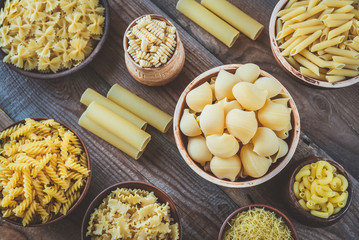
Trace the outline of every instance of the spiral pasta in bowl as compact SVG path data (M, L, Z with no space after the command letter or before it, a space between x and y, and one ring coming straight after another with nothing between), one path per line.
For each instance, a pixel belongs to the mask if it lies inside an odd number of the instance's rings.
M7 63L10 68L28 77L39 79L52 79L66 76L81 69L93 60L102 47L108 35L109 23L109 16L107 0L82 0L78 1L72 0L51 1L37 0L8 0L4 1L0 1L0 46L1 48L0 55L4 63Z
M174 133L177 146L186 163L199 175L209 181L222 186L237 188L245 188L264 183L276 175L287 165L294 153L299 140L300 128L300 119L295 103L286 89L274 77L260 69L256 64L233 64L220 66L203 73L194 79L183 92L177 103L174 115Z
M359 82L359 34L358 29L359 15L358 4L354 1L334 1L330 0L308 1L301 0L297 1L287 0L280 0L274 8L270 21L269 30L271 48L275 58L281 67L289 73L305 83L319 87L330 88L337 88L349 86Z
M91 166L88 152L81 138L69 127L52 119L34 118L28 118L12 125L0 132L0 217L4 220L14 224L26 226L40 226L58 221L72 212L83 199L90 185L91 173Z
M126 66L130 74L138 81L143 84L151 86L159 86L167 84L176 78L183 68L185 59L185 54L183 45L176 27L167 19L159 15L153 14L148 14L140 17L134 20L128 27L124 35L123 44Z
M331 225L339 221L345 214L348 210L352 201L353 189L349 174L342 166L333 160L320 157L310 157L301 160L293 166L285 192L290 211L297 220L306 225L314 227L323 227Z

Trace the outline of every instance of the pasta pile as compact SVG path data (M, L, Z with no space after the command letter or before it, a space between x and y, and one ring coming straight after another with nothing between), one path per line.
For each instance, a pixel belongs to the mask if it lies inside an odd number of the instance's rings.
M348 194L347 190L348 186L348 181L343 175L336 172L336 168L327 161L318 161L318 162L306 165L300 169L300 171L296 174L293 189L295 195L299 203L305 210L310 212L314 216L322 218L327 218L334 214L338 213L346 204L348 198Z
M172 56L175 50L176 46L176 27L167 25L165 21L153 19L152 20L150 15L147 15L136 22L137 24L130 29L127 33L128 43L128 47L127 51L131 56L136 63L143 67L158 67L168 62Z
M250 208L249 210L241 212L231 219L228 230L224 234L223 240L231 240L254 239L260 239L283 240L292 240L291 231L281 217L279 219L274 213L263 208L256 208Z
M206 171L212 172L218 178L234 181L240 177L244 178L248 176L256 178L263 176L272 164L288 153L288 146L284 139L288 138L291 128L291 108L287 106L290 96L282 91L282 87L277 80L267 77L259 77L260 69L257 65L250 63L238 68L234 74L221 70L216 77L212 77L210 83L206 82L188 92L186 102L189 108L185 109L180 122L180 129L184 135L188 136L187 151L191 158L202 165Z
M91 239L105 239L112 240L119 239L128 240L132 239L143 240L150 239L165 240L179 240L178 223L171 223L173 220L170 215L170 208L168 204L160 204L154 193L139 189L118 188L111 192L103 201L99 207L95 209L91 215L87 233L86 236L91 236Z
M335 0L311 0L307 1L299 0L290 0L283 10L279 11L276 27L277 33L276 39L282 52L281 53L293 67L300 71L304 75L320 80L327 81L332 83L344 80L348 77L354 77L359 75L359 15L358 4L353 1Z
M68 69L79 64L91 53L96 41L100 39L103 32L104 18L104 9L98 0L11 0L7 0L4 7L0 13L0 46L7 55L2 61L13 64L17 67L27 70L37 70L41 72L58 72L59 70Z
M2 213L2 217L18 221L22 220L23 225L39 223L45 223L60 215L65 215L80 196L82 188L85 184L89 172L87 166L87 158L79 139L71 132L52 119L40 121L27 118L25 124L19 124L0 132L0 210Z

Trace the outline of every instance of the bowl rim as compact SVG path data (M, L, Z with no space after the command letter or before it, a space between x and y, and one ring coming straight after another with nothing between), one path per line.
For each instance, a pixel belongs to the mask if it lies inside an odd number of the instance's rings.
M91 202L88 207L83 217L81 228L81 239L84 240L88 239L86 236L87 228L88 224L88 220L94 209L100 205L103 199L109 195L112 191L118 188L143 189L143 186L150 189L152 190L145 190L154 192L156 197L160 200L158 196L157 196L155 192L159 192L166 200L162 202L169 202L171 211L171 216L178 224L179 240L182 240L182 228L181 219L177 208L174 202L169 195L159 188L154 185L147 182L141 181L125 181L123 182L119 182L112 185L108 187L103 190L98 194L96 196Z
M168 62L165 63L165 64L158 67L143 67L136 63L130 55L127 50L128 46L128 43L129 39L127 38L127 34L130 29L135 25L138 20L144 17L149 15L155 19L163 20L164 21L169 25L175 27L175 26L171 21L164 17L158 14L146 14L140 16L132 21L128 26L124 34L123 41L123 48L125 56L130 60L132 64L133 64L138 68L149 71L156 71L161 70L166 67L170 64L175 60L173 57L179 50L181 42L178 31L177 26L176 29L176 47L171 57Z
M299 239L298 238L297 232L292 222L283 212L276 208L269 205L263 204L251 204L239 208L233 212L226 218L221 227L219 232L218 239L218 240L222 240L222 237L225 232L228 222L236 215L240 212L246 211L247 210L251 208L264 208L269 211L273 212L278 216L276 217L280 216L284 221L290 230L294 239L295 240Z
M291 145L287 144L289 148L288 152L281 161L273 170L259 178L243 181L238 181L234 182L220 179L206 172L195 163L188 154L181 137L181 132L179 126L180 118L183 113L181 112L182 104L185 103L185 98L188 92L192 89L200 82L206 82L203 80L213 74L217 74L221 70L235 70L244 64L229 64L215 67L202 73L192 80L183 91L177 102L174 114L173 128L176 145L182 157L191 168L196 173L208 181L221 186L233 188L245 188L255 186L264 183L280 173L289 162L293 156L299 142L300 134L300 119L298 110L292 97L288 91L281 82L270 74L261 69L260 76L263 76L273 78L281 85L283 91L290 97L289 104L292 110L292 140Z
M308 157L298 161L291 172L288 184L287 183L288 198L290 204L294 204L294 208L296 212L302 216L315 222L322 226L328 226L340 220L345 214L348 210L350 206L352 201L353 191L353 186L349 175L347 171L337 162L329 158L312 156L313 157ZM327 219L325 219L314 216L309 212L304 210L300 205L294 194L293 187L295 176L303 166L319 161L326 161L335 166L340 174L344 175L348 181L348 198L346 206L337 213L331 216ZM303 222L308 224L310 222Z
M317 87L330 88L340 88L350 86L359 83L359 75L348 79L337 82L332 83L320 80L303 75L296 69L280 54L281 52L279 49L277 41L275 36L276 30L276 21L278 12L282 9L289 0L279 0L272 12L269 25L269 32L270 44L272 52L277 62L286 72L300 80L300 81Z
M75 134L75 135L79 140L83 148L87 158L87 161L89 173L87 177L85 186L83 188L80 196L76 202L71 206L65 215L61 215L47 222L43 223L30 224L25 226L18 222L7 218L2 217L2 214L0 214L0 219L5 221L6 222L17 225L23 227L40 227L54 223L59 221L63 219L76 209L76 207L81 203L85 196L90 186L90 184L92 177L92 169L90 157L88 150L80 135L67 125L61 122L54 119L53 119L56 123L57 122ZM7 129L11 127L25 122L25 119L16 122L3 129L2 131ZM37 121L46 120L52 119L53 118L30 118Z
M80 64L69 69L54 73L42 73L36 70L25 70L21 68L16 67L13 63L4 63L13 70L22 75L28 77L40 80L49 80L61 78L72 74L79 71L90 63L98 54L102 48L105 42L108 37L110 24L110 8L107 0L100 0L105 10L104 17L105 17L105 21L103 29L103 33L100 40L97 42L96 46L92 51L89 56L86 57ZM6 55L0 48L0 58L3 59Z

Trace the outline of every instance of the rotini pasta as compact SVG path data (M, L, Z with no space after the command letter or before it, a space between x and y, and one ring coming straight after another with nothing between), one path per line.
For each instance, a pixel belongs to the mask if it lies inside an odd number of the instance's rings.
M80 141L74 133L68 130L52 119L39 121L31 119L26 119L24 124L19 124L7 129L0 133L1 140L0 145L0 210L3 216L18 221L22 221L23 225L42 222L42 224L54 218L60 214L66 214L73 204L79 197L88 175L87 158Z
M148 15L135 22L138 23L130 29L127 33L128 42L128 46L127 51L136 63L143 67L158 67L167 63L174 53L177 42L176 41L176 28L173 26L168 26L165 21L156 20L152 19L150 15Z

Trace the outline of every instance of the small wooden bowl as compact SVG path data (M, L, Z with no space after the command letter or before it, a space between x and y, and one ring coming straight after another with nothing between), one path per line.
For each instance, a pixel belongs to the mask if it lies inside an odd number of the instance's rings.
M269 33L270 39L271 49L276 60L281 67L287 72L297 78L303 82L317 87L330 88L340 88L345 87L359 83L359 75L355 77L345 80L333 83L316 79L303 75L288 62L281 54L276 38L276 25L277 15L279 11L283 8L289 0L280 0L276 5L272 13L269 26Z
M238 214L238 213L246 211L251 208L264 208L264 209L275 213L275 214L278 218L282 218L285 223L288 227L292 234L292 236L294 240L298 240L298 236L293 224L287 216L283 213L277 209L268 205L260 204L251 204L253 205L248 205L240 208L235 211L229 215L222 225L218 236L218 240L222 240L225 233L230 226L229 224L230 220Z
M137 181L126 181L128 182L123 182L115 184L107 188L97 195L91 203L88 208L85 214L82 222L81 235L81 239L84 240L91 239L88 237L86 237L87 229L90 218L95 208L96 208L102 203L103 199L109 195L113 191L118 188L142 189L150 192L154 192L154 194L158 199L159 203L168 203L170 207L171 216L178 225L179 233L179 239L182 240L182 228L179 215L176 207L174 203L170 197L159 188L151 184L145 182Z
M128 27L125 32L123 40L123 44L125 59L126 66L131 76L141 83L150 86L161 86L166 84L170 82L176 78L179 74L184 66L185 58L185 53L184 48L179 35L178 31L176 29L176 38L177 44L174 52L172 56L167 63L159 67L143 67L136 63L132 58L127 51L128 43L127 32L137 23L135 22L147 15L144 15L134 20ZM150 14L151 18L164 21L170 26L175 26L169 20L159 15L154 14Z
M39 71L35 70L28 71L21 68L19 68L12 64L7 64L11 69L27 77L43 80L48 80L61 78L72 74L78 71L88 65L98 54L102 48L107 38L109 31L110 23L110 19L109 6L107 0L100 0L100 4L101 3L105 9L105 20L104 25L103 34L100 40L92 51L90 55L85 58L80 64L69 69L65 70L55 73L43 73ZM2 59L7 55L0 49L0 58ZM5 2L4 0L0 0L0 8L3 8Z
M235 182L220 179L209 173L205 172L199 164L192 160L187 151L187 138L180 130L179 124L184 110L187 106L185 99L188 92L207 81L209 81L211 77L217 76L219 71L223 69L229 72L233 73L243 64L230 64L213 68L197 76L186 88L182 93L176 105L174 116L174 123L173 125L176 144L183 158L190 167L199 175L208 181L221 186L233 188L245 188L255 186L264 183L278 174L288 164L294 153L298 144L300 136L300 119L298 111L294 101L285 87L278 81L281 85L284 92L290 96L289 105L292 109L291 122L293 128L290 132L290 136L287 139L288 147L289 149L287 155L277 160L277 162L271 165L267 173L263 176L259 178L254 178L248 177L244 179L240 179ZM274 78L273 76L262 70L260 76Z
M39 227L51 224L57 222L61 220L67 216L76 209L77 206L81 203L85 196L90 186L90 184L92 176L90 156L86 147L86 146L83 141L80 137L73 129L68 126L67 125L55 120L55 122L57 122L75 134L75 135L79 140L82 146L87 158L87 161L89 172L86 182L85 186L82 187L82 191L80 196L79 198L72 206L67 212L65 215L61 215L45 223L30 224L24 227ZM7 218L3 218L0 211L0 219L4 220L6 222L17 225L23 227L22 223ZM0 132L7 129L19 124L24 123L25 123L25 119L20 121L16 122L0 131ZM48 118L31 118L34 120L39 121L44 120L48 120Z
M294 167L287 185L285 191L285 196L287 199L288 206L291 213L294 218L299 221L303 224L312 227L324 227L329 226L339 221L345 214L348 210L352 200L353 192L352 181L351 183L350 177L345 169L339 164L333 160L319 157L309 157L297 162ZM305 211L300 205L294 194L293 185L295 180L295 176L303 166L322 160L329 162L332 165L336 167L337 171L341 174L345 176L348 181L349 185L347 190L349 194L346 206L339 212L331 216L327 219L321 218L314 216L309 212Z

